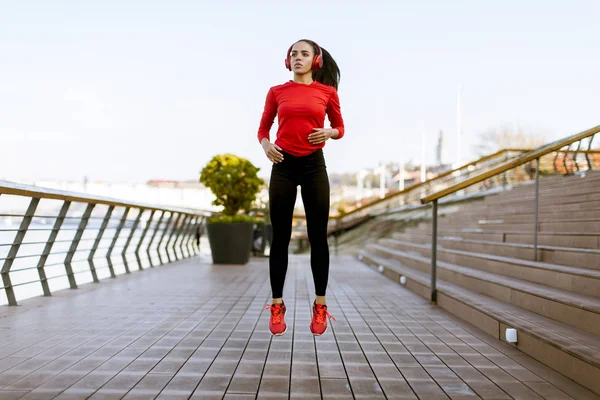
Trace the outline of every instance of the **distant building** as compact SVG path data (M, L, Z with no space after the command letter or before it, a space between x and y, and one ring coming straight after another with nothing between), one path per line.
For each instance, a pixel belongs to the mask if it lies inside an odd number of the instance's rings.
M147 185L152 187L171 188L187 188L204 189L205 187L199 181L193 180L180 181L178 180L169 180L153 179L148 181L147 180Z

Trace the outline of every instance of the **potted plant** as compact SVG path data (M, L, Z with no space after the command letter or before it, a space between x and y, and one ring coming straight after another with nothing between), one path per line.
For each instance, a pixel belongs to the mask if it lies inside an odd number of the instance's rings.
M256 218L249 216L248 213L264 181L256 175L259 170L250 161L232 154L221 154L213 157L201 171L200 182L212 191L216 198L213 202L214 205L223 207L222 212L209 218L206 224L213 262L217 264L246 264L249 259L252 246L253 230Z

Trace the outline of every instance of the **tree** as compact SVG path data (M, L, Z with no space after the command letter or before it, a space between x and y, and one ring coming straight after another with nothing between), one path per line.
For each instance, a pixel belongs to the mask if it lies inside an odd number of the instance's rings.
M534 149L545 144L545 141L542 135L524 130L521 126L513 127L507 125L487 129L479 134L479 142L475 147L476 152L480 156L491 154L505 148L522 149Z

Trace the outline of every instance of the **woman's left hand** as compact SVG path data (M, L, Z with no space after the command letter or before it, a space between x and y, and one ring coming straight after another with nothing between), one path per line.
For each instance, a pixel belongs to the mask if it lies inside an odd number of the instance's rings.
M318 128L313 128L313 133L311 133L308 137L309 142L312 144L319 144L324 142L332 137L333 137L337 130L332 129Z

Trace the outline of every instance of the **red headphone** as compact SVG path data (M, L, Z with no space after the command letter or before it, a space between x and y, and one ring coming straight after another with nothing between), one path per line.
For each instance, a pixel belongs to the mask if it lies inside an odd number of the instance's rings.
M319 70L323 65L323 56L322 51L320 47L316 42L308 40L299 40L302 41L306 41L312 44L318 50L318 54L314 56L311 67L313 71ZM293 44L288 50L287 54L287 58L285 60L285 65L288 70L292 70L290 59L291 52L293 47ZM295 44L299 42L293 43Z

